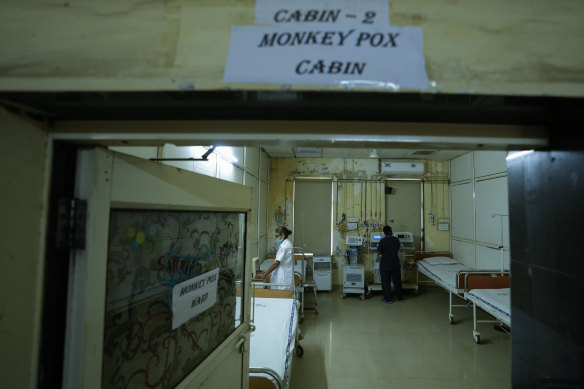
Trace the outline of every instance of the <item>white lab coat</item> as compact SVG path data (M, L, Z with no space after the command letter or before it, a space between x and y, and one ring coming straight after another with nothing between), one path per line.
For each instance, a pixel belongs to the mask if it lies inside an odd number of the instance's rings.
M286 238L280 245L277 252L275 260L280 262L280 264L272 273L270 281L272 283L281 283L292 284L293 280L293 247L291 242ZM286 289L283 287L273 286L272 289Z

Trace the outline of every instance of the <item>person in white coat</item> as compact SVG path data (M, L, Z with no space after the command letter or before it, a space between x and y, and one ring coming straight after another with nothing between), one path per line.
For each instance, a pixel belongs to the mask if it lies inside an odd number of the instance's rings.
M276 240L279 244L279 246L274 263L266 270L258 272L258 276L265 278L272 272L270 283L286 284L293 285L293 248L292 244L288 238L293 232L284 226L279 226L275 231L275 236ZM272 289L285 289L285 287L279 286L273 286Z

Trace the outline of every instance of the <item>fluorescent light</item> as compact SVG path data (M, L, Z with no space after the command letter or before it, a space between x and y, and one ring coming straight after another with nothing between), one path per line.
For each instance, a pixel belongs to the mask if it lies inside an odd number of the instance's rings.
M522 151L514 152L509 152L506 158L507 161L523 156L533 152L535 150L526 150Z

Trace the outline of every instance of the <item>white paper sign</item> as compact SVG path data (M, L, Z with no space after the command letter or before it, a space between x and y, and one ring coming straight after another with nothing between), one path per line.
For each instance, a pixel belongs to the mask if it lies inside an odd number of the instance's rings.
M172 310L173 314L172 323L172 329L175 329L190 319L203 312L214 305L216 301L218 281L219 267L213 270L196 277L174 285L172 292Z
M275 25L284 26L302 23L337 25L353 25L357 24L366 26L379 25L385 26L389 25L389 0L298 0L294 1L286 0L256 0L255 19L255 24L264 25Z
M300 26L278 27L232 26L229 51L224 76L224 82L276 83L281 84L335 84L349 86L366 86L386 88L397 90L401 88L428 89L428 79L425 66L422 29L418 27L353 27L330 28Z

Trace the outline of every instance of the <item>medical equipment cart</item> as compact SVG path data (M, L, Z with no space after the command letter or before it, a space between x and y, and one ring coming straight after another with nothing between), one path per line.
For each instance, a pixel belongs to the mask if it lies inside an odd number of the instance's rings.
M402 290L412 290L414 296L418 296L418 283L406 282L408 271L413 271L416 269L414 257L415 252L414 235L410 232L395 232L394 234L400 241L400 251L399 253L402 271Z
M313 275L316 286L316 291L332 291L332 266L331 255L315 255L313 258Z
M348 261L343 268L343 288L341 298L345 298L347 294L359 294L362 301L366 299L365 280L365 273L364 264L357 264L359 249L363 244L363 241L361 237L354 236L346 237L346 246L349 248L346 253Z

